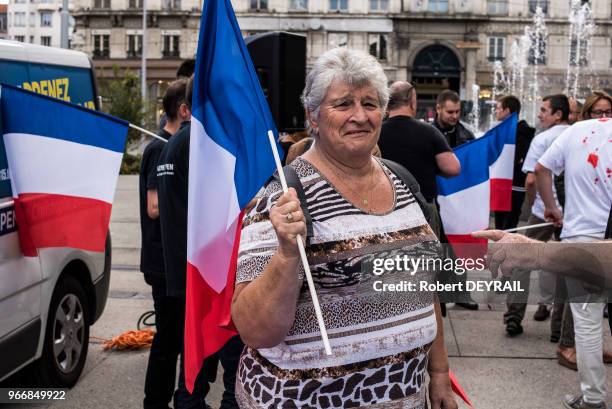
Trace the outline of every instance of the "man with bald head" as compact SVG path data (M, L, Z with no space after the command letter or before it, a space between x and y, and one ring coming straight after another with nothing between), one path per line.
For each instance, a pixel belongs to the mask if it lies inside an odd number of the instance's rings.
M423 195L429 204L433 222L432 227L439 237L439 218L435 203L437 194L436 175L450 177L458 175L460 171L460 163L442 134L432 126L415 118L417 110L417 99L415 87L408 82L399 81L391 84L388 108L389 118L383 123L379 143L382 157L396 162L402 165L411 172L419 183Z

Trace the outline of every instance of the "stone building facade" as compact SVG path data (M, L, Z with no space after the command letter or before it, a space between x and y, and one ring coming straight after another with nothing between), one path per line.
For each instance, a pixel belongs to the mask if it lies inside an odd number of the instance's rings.
M481 85L480 98L487 98L493 85L493 61L498 60L507 68L512 44L525 32L525 27L531 24L537 5L544 10L548 34L541 48L543 56L537 68L540 95L565 90L569 50L569 0L232 0L244 36L269 31L288 31L305 35L307 39L307 65L326 50L338 46L358 48L377 56L385 68L390 80L411 80L417 85L421 101L427 106L442 88L453 88L459 92L464 100L473 100L473 84ZM75 47L89 53L104 77L113 64L139 69L142 20L142 0L74 0L76 25L73 43ZM148 77L153 85L173 79L177 67L183 59L193 58L196 52L201 0L146 0L148 13ZM612 88L612 2L608 0L590 0L597 26L592 39L593 54L581 69L596 88ZM534 67L528 64L525 70L525 89L529 87Z
M8 38L7 27L7 8L8 8L6 4L0 4L0 39L6 39Z
M9 0L7 11L7 38L12 40L55 47L60 47L61 29L61 12L62 0ZM69 33L73 27L73 20L69 19ZM71 1L69 4L69 10L73 10L73 5Z

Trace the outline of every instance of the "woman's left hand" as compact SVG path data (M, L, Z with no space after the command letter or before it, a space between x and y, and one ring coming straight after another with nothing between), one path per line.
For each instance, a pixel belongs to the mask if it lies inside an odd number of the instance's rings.
M429 396L431 404L431 409L458 409L457 401L455 401L448 372L444 373L430 373Z

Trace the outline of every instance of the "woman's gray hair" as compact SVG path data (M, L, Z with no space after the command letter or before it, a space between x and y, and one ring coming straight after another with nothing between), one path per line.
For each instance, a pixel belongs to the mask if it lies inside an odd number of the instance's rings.
M301 97L304 108L316 117L319 113L319 109L329 87L334 80L338 79L351 86L371 85L376 89L381 109L384 114L389 98L389 93L387 83L387 78L381 65L374 57L364 52L345 48L334 48L321 55L315 62L306 79L305 87Z

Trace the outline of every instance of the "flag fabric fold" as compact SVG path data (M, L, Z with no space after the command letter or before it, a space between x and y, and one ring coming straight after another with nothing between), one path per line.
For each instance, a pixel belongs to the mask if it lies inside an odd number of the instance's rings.
M63 101L37 94L7 85L2 85L0 97L0 109L3 127L2 131L11 178L11 183L22 251L25 256L36 256L38 248L59 247L71 247L91 251L104 252L112 205L127 134L128 122Z
M187 387L191 392L204 358L218 351L236 332L226 327L230 324L230 304L232 296L243 209L274 172L275 166L272 151L267 135L268 129L277 134L267 102L262 91L229 0L211 0L205 2L201 20L193 91L190 142L188 198L187 279L186 320L185 325L185 375Z
M511 207L512 183L517 121L517 114L515 113L487 132L480 138L457 147L454 151L461 165L461 172L457 177L447 178L437 177L438 201L440 208L440 215L446 236L458 257L477 257L486 253L486 240L476 239L470 236L471 232L489 227L490 211L508 211Z

